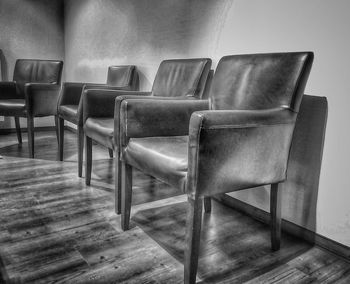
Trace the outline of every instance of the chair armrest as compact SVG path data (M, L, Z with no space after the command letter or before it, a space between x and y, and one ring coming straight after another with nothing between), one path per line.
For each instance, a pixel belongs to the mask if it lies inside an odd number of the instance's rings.
M117 89L113 89L113 87L109 87L104 89L91 89L87 88L83 94L83 101L82 99L83 110L82 123L84 124L88 117L109 117L113 118L114 114L114 110L115 102L116 97L130 94L135 95L137 94L142 95L147 95L151 92L143 92L125 91Z
M61 88L60 96L58 102L58 107L62 105L78 105L80 101L81 96L85 83L75 82L64 82L62 85L62 90Z
M127 145L128 139L132 137L176 136L183 135L188 135L188 128L191 115L194 111L209 109L209 100L199 100L177 99L173 100L169 99L162 99L156 98L154 99L127 99L122 101L120 109L120 115L115 117L115 128L114 132L116 144L118 141L118 134L119 132L120 142L122 147Z
M195 195L207 196L284 181L286 177L286 172L291 142L297 114L288 109L269 109L271 110L225 111L202 111L193 113L190 122L188 156L188 176L186 192L192 199Z
M60 91L61 86L56 84L44 83L26 83L25 86L25 96L27 112L28 116L34 117L38 116L42 116L57 115L57 105L59 97Z
M4 82L0 82L0 99L12 99L16 98L17 93L16 88L16 82L10 81L2 81Z
M85 83L84 90L93 89L111 90L118 90L125 91L129 91L130 87L128 86L113 86L105 84L92 84L88 83L90 84L86 84Z

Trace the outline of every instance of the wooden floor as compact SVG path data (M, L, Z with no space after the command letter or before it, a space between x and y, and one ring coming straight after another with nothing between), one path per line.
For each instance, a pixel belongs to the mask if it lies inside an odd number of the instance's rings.
M0 282L15 283L183 283L183 253L186 217L186 197L175 190L151 178L135 172L133 192L132 229L123 233L120 228L120 217L114 214L113 164L106 149L93 146L93 171L91 187L86 187L83 179L77 177L76 136L70 132L66 133L65 162L56 162L57 144L54 132L39 132L36 136L36 159L27 159L28 153L25 134L23 147L18 147L15 135L0 135L0 155L5 156L0 161L0 267L1 275ZM198 275L198 283L350 283L350 263L343 259L288 235L282 235L282 249L277 252L270 251L269 228L265 225L214 201L212 213L204 215Z

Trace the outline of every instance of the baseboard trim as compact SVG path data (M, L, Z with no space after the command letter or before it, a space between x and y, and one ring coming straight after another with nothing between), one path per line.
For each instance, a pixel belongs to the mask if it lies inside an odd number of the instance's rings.
M350 260L350 248L342 244L323 236L316 233L305 228L283 219L282 222L282 230L287 233L300 238L310 243L314 244L327 250L335 254L344 258L348 261ZM226 205L235 209L249 216L266 224L270 224L270 214L261 209L248 204L226 194L222 194L215 196L215 199Z
M38 131L55 131L56 129L56 127L54 126L45 126L41 127L35 127L35 132ZM0 135L2 135L16 133L16 129L14 128L2 128L4 129L0 129ZM27 129L28 128L21 128L21 132L24 133L28 132Z

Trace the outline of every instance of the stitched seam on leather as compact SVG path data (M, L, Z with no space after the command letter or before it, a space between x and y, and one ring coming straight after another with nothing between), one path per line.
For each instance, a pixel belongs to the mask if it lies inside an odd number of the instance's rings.
M190 95L186 95L189 96L193 96L195 95L198 88L198 83L203 73L204 68L205 64L205 62L203 62L202 65L202 67L199 75L196 79L195 84L195 88L192 94Z
M194 195L198 194L197 193L198 175L199 157L199 146L200 134L202 129L203 121L204 117L200 114L199 115L200 119L200 123L198 129L197 128L196 139L196 146L195 169L196 169L195 174L195 183L193 183Z
M310 59L309 58L308 54L306 55L306 59L303 63L302 69L300 73L299 74L298 78L293 90L293 95L296 94L295 93L299 88L300 82L302 77L303 77L306 70L307 64ZM293 111L296 112L294 108L295 108L295 102L296 98L293 96L291 99L290 102L290 108L293 108Z
M206 130L225 129L234 129L239 128L237 129L246 128L251 128L266 127L270 127L274 126L283 125L293 124L296 122L285 122L287 123L281 122L277 122L279 123L261 124L256 124L238 125L224 125L214 126L204 127L202 128Z

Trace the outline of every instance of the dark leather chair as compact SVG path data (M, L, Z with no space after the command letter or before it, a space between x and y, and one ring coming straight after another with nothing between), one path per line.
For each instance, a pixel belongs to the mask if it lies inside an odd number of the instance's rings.
M19 145L22 141L19 117L27 117L29 155L32 159L34 156L34 117L55 116L56 128L57 126L57 104L60 88L61 77L63 65L63 61L53 60L18 59L15 65L13 78L13 82L0 82L0 115L7 116L15 116L15 121L16 129Z
M138 90L138 74L135 65L124 65L122 66L110 66L108 69L106 84L99 84L71 82L64 82L57 108L58 115L59 135L59 160L63 162L64 134L64 120L66 120L76 125L77 125L78 157L78 176L82 177L83 150L84 144L84 136L82 119L83 117L83 109L81 96L84 90L91 88L110 88L124 90ZM109 149L110 156L113 156L113 151Z
M120 128L118 147L121 153L122 203L121 224L123 230L127 230L129 225L132 191L132 168L134 167L164 182L180 189L188 196L188 211L185 254L185 283L195 283L197 269L203 203L205 212L210 212L211 206L210 199L213 195L271 184L271 242L273 251L280 248L281 210L279 184L286 179L286 171L292 137L300 103L313 61L313 52L299 52L297 53L284 53L241 55L223 57L218 64L211 87L209 100L185 101L130 99L116 98L116 112L118 105L120 114L119 120Z
M201 98L206 89L207 79L211 65L211 59L205 58L199 58L195 59L175 59L162 61L159 67L153 83L152 91L148 92L129 92L101 90L87 90L84 97L84 132L86 136L86 184L90 185L92 162L92 140L93 140L104 146L114 149L115 143L114 128L114 108L115 98L119 96L137 98L142 97L152 99L187 98L188 100ZM116 197L116 203L116 212L120 214L120 186L116 185ZM116 182L120 181L118 167L119 156L116 150Z

